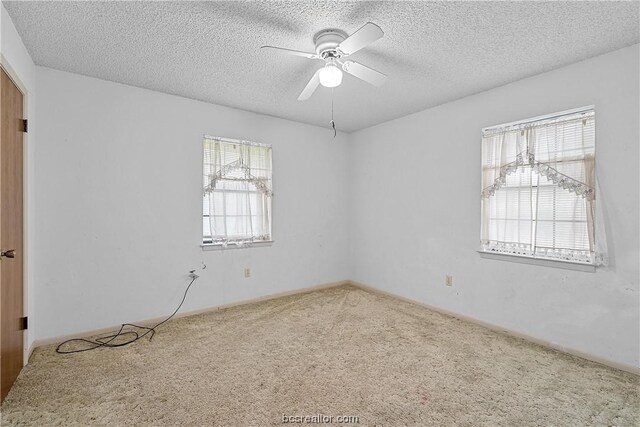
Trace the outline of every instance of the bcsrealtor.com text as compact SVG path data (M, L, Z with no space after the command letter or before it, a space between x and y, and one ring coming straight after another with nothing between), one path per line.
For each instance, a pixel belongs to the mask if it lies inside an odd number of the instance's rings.
M359 416L335 416L322 414L308 415L288 415L282 414L282 423L287 424L291 423L296 424L359 424Z

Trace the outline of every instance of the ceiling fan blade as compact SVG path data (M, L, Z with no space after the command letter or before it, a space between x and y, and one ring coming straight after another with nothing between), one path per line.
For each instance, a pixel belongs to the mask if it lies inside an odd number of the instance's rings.
M320 83L319 74L321 69L317 70L298 97L298 101L303 101L309 99L315 91Z
M365 47L384 36L384 32L376 24L369 22L362 27L338 45L338 49L344 54L349 55Z
M279 47L271 46L266 45L268 46L261 46L261 49L273 49L285 53L298 56L304 57L310 59L322 59L318 54L305 52Z
M386 82L387 77L386 75L354 61L348 60L343 63L343 70L347 73L352 75L366 82L378 87L382 86Z

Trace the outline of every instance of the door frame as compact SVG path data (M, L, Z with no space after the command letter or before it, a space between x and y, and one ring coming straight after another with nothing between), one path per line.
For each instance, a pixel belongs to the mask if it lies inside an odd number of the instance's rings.
M29 247L28 232L29 228L28 213L28 197L29 172L28 152L30 135L33 135L32 123L29 123L29 128L27 133L23 133L23 237L23 304L23 316L29 316L28 305L28 293L30 276L28 267L29 263ZM30 96L29 92L17 73L3 54L0 52L0 67L8 76L16 86L23 96L23 118L29 120L28 114L29 100ZM23 332L23 366L27 365L32 350L29 345L29 335L32 321L29 321L29 328Z

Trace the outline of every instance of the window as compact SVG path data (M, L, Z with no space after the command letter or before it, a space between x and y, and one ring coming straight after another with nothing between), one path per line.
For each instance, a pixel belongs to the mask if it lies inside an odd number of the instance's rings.
M247 246L257 242L271 241L272 160L271 156L272 150L268 145L205 136L203 143L203 245L218 245L225 247L232 245L238 247Z
M596 250L595 219L596 189L595 164L595 114L592 107L516 123L483 129L482 148L482 205L481 248L483 252L498 253L598 265L602 260L602 254Z

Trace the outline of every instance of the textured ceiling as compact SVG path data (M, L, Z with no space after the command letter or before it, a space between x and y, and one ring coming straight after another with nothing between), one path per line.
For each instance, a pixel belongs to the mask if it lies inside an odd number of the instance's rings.
M383 87L377 89L346 74L342 85L334 90L336 124L339 130L350 132L635 43L639 42L639 4L634 2L104 2L17 2L3 1L36 64L53 68L312 124L329 127L332 89L320 88L307 102L296 101L300 92L321 62L260 50L259 46L266 44L313 52L312 34L327 27L339 28L350 34L369 20L377 24L385 31L385 37L351 57L355 60L388 74L389 78Z

